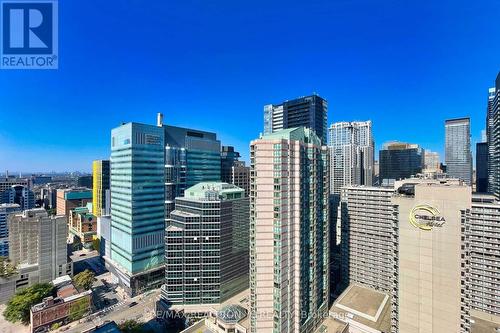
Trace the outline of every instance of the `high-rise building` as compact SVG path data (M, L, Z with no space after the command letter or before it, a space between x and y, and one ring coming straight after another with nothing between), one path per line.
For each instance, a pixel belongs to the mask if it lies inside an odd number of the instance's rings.
M2 178L0 180L0 193L4 192L4 191L9 189L13 186L16 185L20 185L28 188L31 189L33 185L31 180L26 178L18 178L10 177L6 176L8 177Z
M500 199L500 71L496 77L495 87L489 89L487 115L487 130L488 152L488 192L493 193L496 197Z
M167 145L165 148L165 202L166 218L170 217L170 212L174 210L175 206L175 198L183 196L187 185L187 153L185 147L174 147Z
M280 104L270 104L264 106L264 134L269 134L284 129L296 128L301 126L312 129L321 140L323 144L326 144L327 138L327 101L315 94L310 96L302 97L284 102Z
M101 215L103 216L97 217L97 236L100 242L99 246L100 256L105 257L111 257L111 245L110 241L111 237L111 216Z
M221 174L222 182L230 183L244 189L245 191L245 196L249 197L249 190L250 168L245 166L245 162L239 161L240 153L234 150L234 147L230 146L223 146L221 152Z
M392 333L440 332L470 332L470 289L468 284L474 271L470 263L471 235L471 189L461 181L455 179L439 180L420 178L412 178L395 182L393 187L380 188L368 187L347 187L342 189L342 245L343 253L347 258L347 274L351 285L361 285L391 294L392 320Z
M328 141L328 145L330 152L330 194L340 194L340 189L342 186L355 185L366 185L371 186L373 182L374 166L374 145L371 120L363 122L341 122L331 124L329 128Z
M340 209L341 213L338 218L336 233L337 237L336 244L341 246L341 252L343 287L356 283L389 293L392 289L393 262L391 261L393 254L393 235L392 206L391 199L394 192L393 188L358 186L347 186L342 188Z
M250 225L250 324L252 333L281 332L314 332L328 311L329 289L329 186L328 149L311 129L300 127L273 132L251 142Z
M428 333L455 332L470 332L470 263L469 242L471 195L471 188L460 182L452 180L448 181L428 180L417 181L412 179L395 185L397 191L392 199L394 218L394 246L393 258L394 262L393 311L392 322L393 332L410 333L424 332Z
M389 142L384 144L383 148L379 153L380 183L389 180L396 180L409 178L422 172L422 170L424 163L424 153L422 148L415 144L404 143L400 142Z
M439 153L430 151L431 150L425 150L424 153L424 162L423 171L427 171L438 172L440 171L440 158Z
M468 185L472 185L472 155L470 147L470 118L458 118L456 119L450 119L445 121L445 160L447 168L447 173L450 177L464 180Z
M240 153L234 150L234 147L230 146L221 146L221 182L231 183L232 175L231 176L232 167L236 161L238 161L241 156Z
M175 210L171 212L170 218L167 224L165 242L165 284L162 288L162 300L168 303L185 306L207 304L220 304L239 293L248 288L249 236L249 200L244 194L244 190L230 184L217 182L213 183L202 182L185 190L185 197L176 198Z
M164 137L164 131L162 127L136 123L126 123L112 130L111 157L111 170L110 174L111 186L111 257L105 257L107 267L123 289L130 295L135 295L150 288L158 287L163 281L165 211L165 169L164 156L165 152Z
M240 188L244 189L246 198L248 197L250 192L250 167L246 166L244 161L237 161L232 165L231 176L231 181L230 183Z
M77 179L77 186L79 187L83 187L91 189L93 188L93 176L91 175L86 175L82 176L79 176Z
M481 193L486 193L488 190L488 142L481 142L476 144L476 192Z
M67 217L69 216L69 211L77 207L83 207L87 205L87 203L92 203L92 190L85 188L75 188L71 189L57 189L57 201L56 205L57 209L57 215L63 215Z
M481 194L473 194L472 198L472 202L470 230L470 242L471 272L470 276L471 302L471 313L474 317L483 318L491 321L491 317L496 318L495 322L500 325L500 299L499 295L500 283L500 204L493 195Z
M57 189L49 185L46 185L40 189L40 199L41 199L43 203L43 207L46 209L55 209L56 207L57 195Z
M343 255L347 257L347 274L351 285L361 285L392 294L392 332L470 332L471 317L477 326L497 327L500 322L500 300L497 295L500 287L500 252L497 245L500 238L500 202L491 194L471 194L471 189L463 181L455 179L440 179L413 178L396 182L391 188L349 187L342 188L342 235ZM393 275L392 279L386 275Z
M12 213L18 212L22 209L19 204L0 204L0 257L9 257L9 231L8 227L7 218Z
M58 277L66 275L72 275L72 267L71 262L68 262L67 247L66 241L68 233L67 221L65 216L49 216L47 212L42 208L38 208L18 213L12 214L8 216L9 232L9 258L14 265L18 266L20 276L16 283L16 287L28 286L36 283L49 282Z
M110 206L108 205L110 201L109 195L110 195L110 160L95 160L92 165L93 171L92 201L92 212L95 216L108 215L110 214Z
M19 185L15 185L0 193L0 203L13 204L18 204L22 210L26 210L31 209L35 207L35 196L32 190L25 186Z
M158 123L164 129L165 145L165 202L167 218L169 214L174 208L174 201L176 197L182 196L185 189L201 182L213 181L217 182L221 182L221 145L215 133L208 132L185 128L165 125Z

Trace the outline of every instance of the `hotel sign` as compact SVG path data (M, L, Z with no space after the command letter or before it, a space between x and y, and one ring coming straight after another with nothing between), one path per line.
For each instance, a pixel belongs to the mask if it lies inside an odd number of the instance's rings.
M429 205L424 204L422 205L418 205L413 208L410 213L409 220L411 225L422 230L429 231L436 227L442 227L446 221L444 217L440 213L438 209L434 207Z

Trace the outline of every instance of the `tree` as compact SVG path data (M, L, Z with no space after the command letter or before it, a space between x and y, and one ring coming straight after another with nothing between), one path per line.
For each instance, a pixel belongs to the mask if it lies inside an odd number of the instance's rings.
M92 240L93 249L99 252L100 252L100 239L98 238L96 238Z
M141 333L143 332L142 327L142 323L132 319L125 321L118 325L121 332L126 333Z
M56 330L60 328L62 326L61 323L55 323L51 325L50 330Z
M25 325L28 325L30 320L30 308L35 305L41 302L45 297L52 296L54 288L50 283L38 283L19 291L8 301L7 306L3 314L6 320L14 323L20 321Z
M94 272L91 271L87 269L86 270L78 274L73 277L73 281L76 287L80 289L89 290L92 286L95 281L96 281Z
M0 277L4 278L8 278L16 274L17 272L16 266L13 265L8 258L9 257L0 257Z

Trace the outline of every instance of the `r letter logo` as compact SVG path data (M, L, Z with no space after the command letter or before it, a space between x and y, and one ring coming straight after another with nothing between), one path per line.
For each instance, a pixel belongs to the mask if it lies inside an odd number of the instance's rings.
M2 31L0 36L1 42L1 58L0 67L3 69L58 69L58 5L57 0L29 1L4 0L0 2L0 16Z

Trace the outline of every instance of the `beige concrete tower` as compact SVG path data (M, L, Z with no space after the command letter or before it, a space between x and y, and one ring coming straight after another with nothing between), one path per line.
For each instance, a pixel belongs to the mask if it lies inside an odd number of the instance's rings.
M469 331L469 298L468 287L465 282L468 277L469 257L468 251L469 245L468 233L471 204L471 188L458 182L443 182L428 180L406 180L403 188L396 184L396 192L392 199L395 209L396 222L395 249L396 267L393 306L393 332L410 333L453 333Z
M311 130L301 127L278 131L251 142L250 225L250 286L251 332L257 333L294 332L314 332L327 311L329 291L328 245L329 241L328 182L328 150Z

